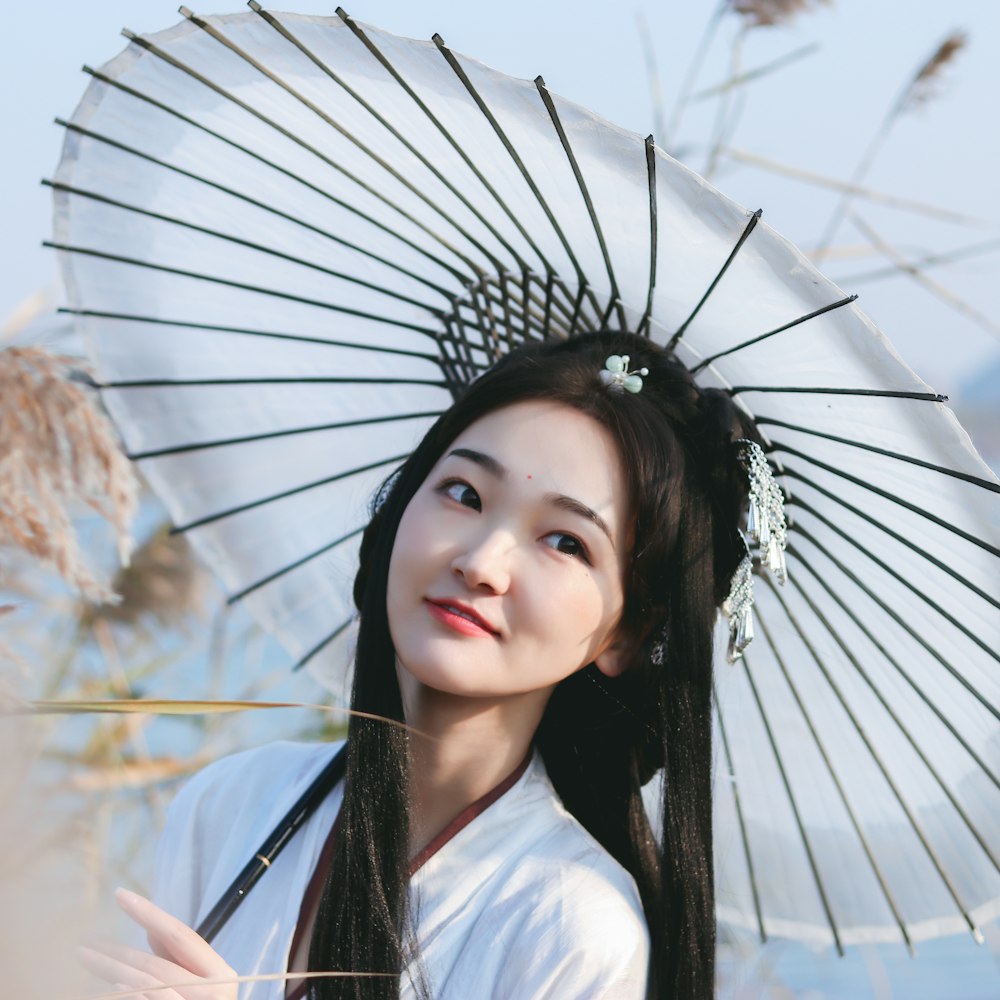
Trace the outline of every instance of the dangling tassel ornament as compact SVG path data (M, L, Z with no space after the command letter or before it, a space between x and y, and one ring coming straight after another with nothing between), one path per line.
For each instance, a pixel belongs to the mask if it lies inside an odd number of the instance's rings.
M739 439L737 460L747 473L749 480L747 531L744 541L746 553L733 575L730 593L723 605L723 610L729 619L730 631L728 660L735 663L752 640L754 633L752 612L753 600L752 574L754 565L750 542L757 544L760 565L772 572L779 583L784 584L787 578L785 557L786 539L786 526L783 497L760 445L748 439Z

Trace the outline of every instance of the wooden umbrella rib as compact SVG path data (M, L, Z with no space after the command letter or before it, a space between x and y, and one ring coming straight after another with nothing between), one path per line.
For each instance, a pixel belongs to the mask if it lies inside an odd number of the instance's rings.
M806 511L858 551L864 554L873 562L896 580L938 614L954 628L964 635L994 660L1000 663L1000 652L992 648L951 614L908 579L834 523L828 518L806 502L800 497L796 497L796 504L799 509ZM800 525L797 521L794 530L799 530Z
M832 625L827 617L810 596L801 582L792 577L792 584L805 601L816 618L820 622L879 702L925 766L998 873L1000 873L1000 863L951 789L887 699L850 649L844 639ZM821 669L841 703L846 707L842 693L837 689L825 666L821 665ZM778 601L784 604L784 599L777 593ZM816 656L814 650L810 648L811 655Z
M366 280L246 239L185 220L121 201L99 193L82 189L60 182L44 180L42 183L58 191L95 201L106 205L218 239L351 283L424 310L439 320L443 315L441 309L393 290Z
M667 345L668 350L673 350L684 335L690 325L714 291L754 229L762 216L762 208L752 213L743 231L718 272L690 314L681 324L672 336ZM705 360L691 371L695 373L715 358Z
M822 905L833 936L838 953L843 957L844 951L837 925L818 866L788 775L760 694L753 679L747 655L743 654L741 661L756 705L767 735L768 740L784 786Z
M976 927L955 886L913 812L860 722L848 706L842 694L797 618L788 606L769 577L765 577L768 585L779 601L789 621L837 697L858 735L865 745L872 759L880 771L929 858L971 931L975 933Z
M231 606L248 595L335 548L355 538L365 530L366 525L361 525L330 542L312 551L306 555L286 565L238 591L227 598L226 604Z
M771 450L800 458L836 476L863 488L896 504L926 519L937 526L946 530L999 558L1000 552L999 548L926 510L890 492L875 486L855 476L777 440L771 439ZM786 463L783 467L782 474L802 481L813 486L815 481L801 472L789 468Z
M727 349L705 358L691 369L693 375L698 373L719 359L745 349L829 312L850 304L857 300L858 295L850 295L798 317L780 326Z
M586 278L570 243L547 202L514 146L491 110L476 89L453 53L448 49L440 35L435 33L432 40L490 125L508 153L547 218L569 259L577 276L578 288L586 287Z
M1000 791L1000 776L994 773L982 758L969 743L956 725L949 720L934 699L930 697L890 651L887 646L861 619L848 602L844 601L837 592L813 566L811 560L803 558L803 553L791 545L787 551L796 559L796 565L801 565L865 636L951 734L996 788Z
M941 394L909 391L862 388L823 387L813 386L779 386L739 385L724 389L732 396L752 392L790 394L824 394L904 399L942 403L948 402L948 397Z
M650 236L650 264L648 288L645 310L636 328L636 334L649 336L649 328L651 320L656 273L658 246L658 217L655 166L655 146L653 136L649 135L645 140L645 151L647 170L647 180L649 204Z
M438 333L436 329L389 318L385 316L273 289L269 289L243 282L206 275L202 273L150 262L97 250L49 241L43 241L43 246L61 251L93 257L212 283L330 310L341 314L350 315L418 332L438 341Z
M444 388L445 381L398 377L340 376L263 376L255 377L169 379L157 378L105 381L92 383L99 390L177 387L202 387L226 385L291 385L330 384L334 385L351 384L377 386L400 384L411 385L421 385Z
M887 880L875 856L874 850L851 803L841 779L794 682L759 606L754 611L762 632L814 741L842 803L905 942L912 953L913 944L909 930L889 887ZM768 575L768 584L773 583ZM834 689L839 699L839 690Z
M125 321L131 323L170 326L209 332L275 339L285 341L340 348L414 358L440 364L439 356L430 353L361 342L353 342L307 335L206 323L202 322L99 310L67 307L60 307L57 312L70 315Z
M985 591L944 561L936 557L918 545L909 538L897 532L887 524L849 503L842 497L810 481L808 486L842 508L850 512L893 539L897 543L919 555L984 601L1000 611L1000 601ZM827 524L826 519L817 513L814 508L798 495L791 495L786 502L787 506L797 506L816 515Z
M453 305L456 296L454 292L447 289L389 259L290 213L281 210L263 201L194 172L175 165L113 139L77 125L57 118L56 123L66 129L113 148L221 192L332 241L358 255L374 261L436 292ZM42 181L56 187L51 182ZM59 185L67 190L66 185Z
M239 505L202 517L188 523L171 528L171 535L180 534L255 508L353 476L392 464L401 462L408 457L408 452L396 456L339 472L333 475Z
M363 30L341 7L337 7L335 12L374 57L396 81L433 125L448 142L509 219L537 256L547 273L554 273L551 265L525 226L476 165L467 152L419 96ZM523 270L527 264L511 249L513 255ZM256 10L258 6L251 0L251 5Z
M462 282L467 281L468 275L410 238L404 236L387 224L379 221L348 201L338 197L327 189L306 179L255 151L216 131L160 101L98 71L84 65L84 71L97 80L178 119L186 125L201 132L238 151L316 194L366 222L383 234L400 242L445 271L453 278Z
M388 207L421 230L433 240L454 255L471 273L482 274L482 268L474 262L442 235L404 209L364 180L293 132L267 116L262 112L163 50L147 39L126 30L125 37L179 71L184 73L225 99L229 101L305 150L355 184L361 189Z
M610 284L610 300L615 301L621 299L609 251L597 213L583 174L557 111L552 97L546 86L542 77L538 76L533 80L572 170L599 244Z
M292 667L292 671L295 672L303 668L308 662L322 651L327 646L334 641L350 626L352 619L349 618L342 623L318 642L305 653L299 659Z
M989 702L954 666L951 662L912 627L908 622L866 585L840 560L834 555L800 523L795 527L795 534L807 540L829 559L831 563L930 655L984 708L1000 722L1000 709Z
M141 461L216 448L332 430L354 428L404 420L436 418L440 416L441 410L405 413L297 427L242 436L176 445L169 447L127 453L127 457L133 461Z
M857 448L927 469L931 471L955 478L995 493L1000 493L1000 483L991 482L975 475L952 469L868 443L847 438L762 415L757 415L756 423L775 426Z
M525 264L515 249L457 185L452 182L435 164L409 141L380 113L270 12L266 11L254 0L247 4L273 29L290 43L321 71L338 85L430 171L486 228L521 268ZM474 244L500 271L504 266L484 245L477 241L385 159L377 154L309 99L237 46L217 29L205 22L203 27L229 48L234 51L308 108L386 170L396 179L409 188Z
M713 680L714 704L732 789L740 834L744 852L761 942L766 944L767 938L758 882L753 862L748 833L739 792L734 762L714 680Z

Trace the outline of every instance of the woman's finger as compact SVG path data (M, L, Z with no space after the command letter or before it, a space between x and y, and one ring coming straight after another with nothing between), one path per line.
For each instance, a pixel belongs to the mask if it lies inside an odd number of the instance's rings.
M133 966L117 957L81 944L77 951L83 965L96 976L110 983L114 983L124 989L137 989L137 996L146 988L164 985L163 980ZM152 994L159 1000L180 1000L177 993L171 989L161 989Z
M150 945L156 955L173 962L194 975L215 979L237 975L221 956L197 933L181 921L143 897L124 889L118 889L115 896L123 910L146 930Z

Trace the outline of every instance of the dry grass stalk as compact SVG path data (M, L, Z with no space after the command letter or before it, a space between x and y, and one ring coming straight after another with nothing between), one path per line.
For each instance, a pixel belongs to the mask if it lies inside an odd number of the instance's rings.
M81 617L82 624L93 626L100 622L111 622L133 626L150 617L164 627L182 626L190 616L203 610L208 586L208 575L196 560L190 545L183 535L171 535L168 526L164 525L136 550L128 565L119 570L113 583L113 589L120 599L117 603L104 603L86 607Z
M789 23L802 13L806 13L822 4L828 4L831 0L729 0L731 9L742 18L746 28L776 26Z
M110 522L116 531L119 557L126 564L133 544L129 530L137 505L137 483L129 462L119 447L113 427L84 386L69 376L77 361L33 347L10 347L0 351L0 545L13 545L55 568L69 584L92 600L113 601L112 592L85 564L70 517L71 508L81 501Z
M918 70L901 96L899 103L899 112L924 104L935 96L940 78L944 69L966 45L968 40L966 33L959 31L954 31L943 40L934 52Z

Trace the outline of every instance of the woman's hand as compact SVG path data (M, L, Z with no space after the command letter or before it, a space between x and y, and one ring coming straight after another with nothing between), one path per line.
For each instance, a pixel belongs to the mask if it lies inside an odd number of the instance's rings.
M182 922L143 897L119 888L115 897L125 913L145 929L152 954L122 945L101 945L100 949L81 947L80 958L90 971L122 990L136 988L136 995L152 1000L236 1000L238 984L234 982L197 984L199 980L216 980L233 979L238 975L202 937ZM169 984L177 984L168 989L161 988ZM145 994L152 987L162 987Z

